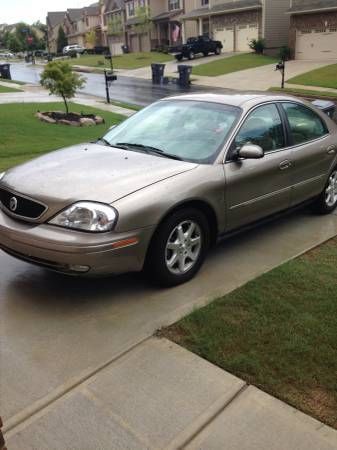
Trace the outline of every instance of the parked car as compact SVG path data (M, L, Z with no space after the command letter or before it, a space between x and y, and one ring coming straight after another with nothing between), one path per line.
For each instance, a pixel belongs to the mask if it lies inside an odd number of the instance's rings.
M35 50L34 52L34 56L40 58L44 58L48 56L48 52L44 50Z
M208 248L222 237L257 221L306 202L311 202L316 211L324 214L331 213L337 205L337 125L324 113L305 101L286 96L193 94L164 99L140 111L109 131L95 143L86 143L52 152L7 171L0 179L0 247L6 252L22 260L50 269L69 274L86 275L116 274L145 269L152 279L163 285L170 286L185 282L193 277L203 264Z
M4 58L8 59L16 57L15 56L14 54L8 51L0 51L0 58Z
M69 45L63 48L63 54L66 55L73 53L77 53L82 54L86 52L86 49L83 47L77 44L73 44L75 45Z
M209 53L213 53L219 56L223 47L222 42L213 40L206 36L199 36L195 37L188 38L186 44L170 48L169 51L170 54L174 55L177 60L180 61L184 58L188 58L190 60L194 59L197 54L202 54L206 57Z

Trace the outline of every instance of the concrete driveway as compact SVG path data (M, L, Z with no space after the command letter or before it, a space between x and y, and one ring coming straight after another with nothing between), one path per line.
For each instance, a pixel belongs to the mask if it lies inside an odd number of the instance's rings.
M302 210L252 230L222 243L212 251L203 269L197 277L189 283L173 289L159 290L147 284L141 275L135 274L113 278L88 280L64 277L27 264L0 253L0 289L1 371L0 386L1 412L6 430L14 430L20 423L70 391L81 382L98 373L113 360L149 336L159 327L172 323L196 307L202 306L216 297L224 294L253 278L337 234L337 214L323 217L312 215L310 211Z

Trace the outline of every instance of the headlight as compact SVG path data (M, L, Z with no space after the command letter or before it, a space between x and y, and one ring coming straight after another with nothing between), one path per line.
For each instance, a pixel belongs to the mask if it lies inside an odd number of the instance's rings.
M62 227L91 232L106 232L112 230L117 220L117 213L115 209L108 205L91 202L78 202L63 211L49 221L50 224L57 225Z
M2 178L3 178L5 174L5 172L1 172L3 173L0 173L0 182Z

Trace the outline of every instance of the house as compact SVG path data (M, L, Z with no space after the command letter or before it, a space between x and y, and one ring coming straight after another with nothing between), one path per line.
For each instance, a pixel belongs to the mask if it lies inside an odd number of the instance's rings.
M337 0L291 0L289 12L290 18L290 32L289 45L296 59L304 60L337 59Z
M66 12L64 11L60 11L58 12L48 12L46 20L47 27L48 47L48 51L52 53L57 53L57 42L58 34L60 26L63 26L63 23Z
M110 54L114 55L118 55L122 54L122 46L126 44L125 25L125 5L124 0L107 0L102 3L101 12L101 23L103 34L103 45L109 47Z
M101 23L100 8L98 4L95 4L90 6L78 9L68 9L65 16L65 29L69 45L76 44L89 49L98 46L102 46L102 32ZM93 41L88 39L88 33L92 32L95 34Z
M263 38L266 44L266 53L273 54L277 53L280 48L288 44L289 23L290 19L286 13L289 9L289 0L195 0L195 9L182 15L183 25L183 35L185 39L191 36L191 26L186 26L190 22L194 23L194 34L202 35L207 34L214 39L221 41L223 44L223 51L232 52L245 52L250 50L249 44L252 39Z

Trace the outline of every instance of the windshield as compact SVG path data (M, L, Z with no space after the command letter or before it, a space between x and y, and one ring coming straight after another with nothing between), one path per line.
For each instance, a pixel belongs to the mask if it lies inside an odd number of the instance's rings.
M129 149L133 146L141 151L141 147L153 148L160 151L164 155L171 155L183 160L205 164L213 162L241 113L241 108L221 104L184 100L173 100L171 101L161 101L142 110L108 132L103 139L112 146L129 144Z

